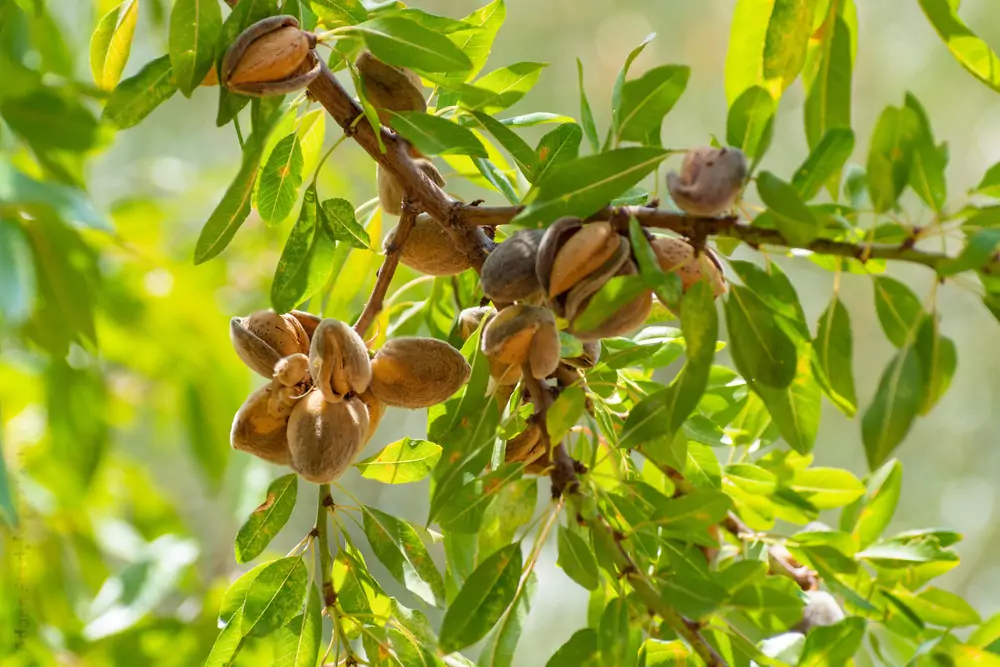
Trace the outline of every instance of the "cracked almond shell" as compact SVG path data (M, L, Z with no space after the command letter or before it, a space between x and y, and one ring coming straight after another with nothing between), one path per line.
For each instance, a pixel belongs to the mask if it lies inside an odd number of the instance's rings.
M694 248L684 240L670 237L656 237L649 241L663 272L672 272L678 275L685 291L701 280L707 280L715 298L726 292L725 280L716 260L708 249L697 256Z
M380 166L376 165L377 186L380 204L385 212L391 215L398 216L402 214L402 202L405 192L393 174ZM441 187L445 186L446 182L431 160L424 158L417 158L413 160L414 165L436 184Z
M372 374L371 389L373 394L387 405L415 409L429 407L445 401L467 382L471 373L471 367L459 351L445 342L436 339L417 337L405 337L388 340L377 352L371 362Z
M551 311L542 307L519 304L506 307L490 320L484 330L481 347L486 355L503 369L513 366L529 365L533 377L540 379L546 378L557 369L560 357L561 345L555 319Z
M274 393L282 386L276 383L268 383L252 393L238 410L232 424L230 438L232 448L249 453L269 462L286 465L290 462L290 453L286 430L291 410L286 411L282 414L274 414L272 410Z
M548 297L554 297L568 291L618 252L620 236L616 233L608 222L596 222L583 226L563 242L554 255L548 281Z
M691 215L708 217L720 215L732 209L741 191L748 172L746 156L739 149L728 147L717 148L708 146L692 149L685 154L680 173L672 171L667 174L667 184L671 197L680 209Z
M283 94L304 87L319 74L321 67L319 60L312 51L315 44L315 36L300 29L298 22L292 15L266 17L251 25L239 35L226 52L221 65L221 81L224 86L235 92L257 96Z
M290 456L290 466L306 480L318 484L329 483L339 477L352 463L367 443L370 423L368 409L360 398L352 397L333 403L328 402L318 390L312 390L296 404L288 421L287 437Z
M230 337L237 355L250 368L264 377L271 378L276 364L281 358L297 353L307 352L309 348L309 338L304 328L297 318L291 315L283 315L270 311L257 311L246 317L233 317L230 322Z
M317 328L311 342L309 355L310 369L314 385L329 402L337 402L348 394L363 393L368 387L371 380L371 367L367 348L364 342L354 329L345 323L334 319L324 319Z
M597 341L604 338L624 335L642 326L652 310L652 291L647 289L642 291L639 295L607 317L605 321L595 328L587 331L578 331L571 322L570 333L585 342ZM638 271L634 263L629 259L617 275L636 275ZM589 302L589 298L586 302L582 303L578 311L582 314Z
M391 125L392 116L386 111L416 111L425 112L427 108L423 92L423 85L420 77L408 69L390 65L380 60L366 50L357 57L355 64L364 84L365 96L378 112L380 122L385 125Z

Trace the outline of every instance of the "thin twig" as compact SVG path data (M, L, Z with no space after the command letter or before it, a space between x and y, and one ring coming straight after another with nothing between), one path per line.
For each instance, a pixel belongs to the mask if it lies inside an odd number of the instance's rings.
M568 454L562 441L554 444L550 442L546 419L547 412L553 401L550 387L532 376L529 364L525 363L522 367L522 381L535 407L536 418L540 426L542 440L553 464L549 474L552 484L552 498L560 498L566 493L573 490L578 484L576 473L580 465Z
M363 337L369 327L382 310L385 297L399 262L401 252L417 217L418 211L408 200L404 200L402 213L394 235L392 244L386 249L382 265L378 271L376 283L362 312L354 326L355 331Z
M340 623L339 615L336 608L337 595L333 585L332 576L332 559L328 539L328 524L327 513L334 503L329 484L319 485L315 531L317 538L320 559L323 605L330 617L333 624L334 632L342 645L347 657L347 664L358 664L349 641Z
M806 591L819 589L819 578L817 573L795 561L785 548L778 545L772 545L767 549L773 567L779 572L793 579L801 589ZM753 537L755 534L734 512L730 512L720 525L738 539L742 540Z

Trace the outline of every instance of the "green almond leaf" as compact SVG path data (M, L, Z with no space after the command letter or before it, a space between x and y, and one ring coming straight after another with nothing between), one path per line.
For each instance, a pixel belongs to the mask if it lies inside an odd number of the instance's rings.
M237 613L241 612L250 586L259 574L274 561L258 564L236 579L225 592L218 617L218 625L221 627L227 624L231 624Z
M448 609L442 622L439 643L440 651L445 654L451 653L473 644L485 636L501 617L513 600L520 580L522 565L521 544L516 542L500 550L481 563L469 577Z
M584 332L595 329L603 324L612 315L622 308L626 306L648 289L642 276L634 275L626 275L612 278L605 283L597 293L592 297L583 313L573 319L573 331Z
M35 150L42 149L63 150L77 152L87 151L97 145L100 133L100 124L87 107L76 98L60 92L53 88L42 86L21 97L0 98L0 114L11 130L28 141Z
M649 70L638 78L628 81L623 85L621 95L621 106L617 115L617 140L643 142L653 131L658 134L664 118L673 108L685 90L690 76L690 67L676 65L664 65Z
M932 209L938 212L942 211L947 199L947 189L945 177L945 170L948 160L948 153L946 145L939 147L935 144L928 116L922 105L912 93L906 93L905 107L912 110L917 120L917 129L913 138L913 151L909 174L909 185Z
M906 436L924 400L923 378L924 373L918 352L912 347L906 346L899 351L883 372L874 399L862 418L862 436L869 465L872 469L881 466Z
M626 598L620 596L611 599L604 609L598 627L598 644L602 658L609 665L624 665L629 663L632 636L640 631L630 626L629 607Z
M813 342L817 364L826 378L829 386L827 391L835 395L834 403L851 418L857 410L857 403L853 370L853 337L849 312L836 293L818 321L816 337Z
M750 289L739 286L732 286L725 300L725 312L731 353L740 373L749 380L777 389L784 389L795 379L797 354L795 345L775 320L773 313Z
M802 200L794 187L765 170L757 178L757 188L762 200L769 208L778 229L791 245L805 248L818 234L821 227L820 223Z
M730 265L743 283L768 307L777 315L786 332L800 341L809 340L810 333L800 301L793 285L778 265L773 263L766 267L750 262L739 260L731 260Z
M199 86L214 64L216 44L222 28L222 18L219 4L214 0L177 0L172 10L170 20L169 51L172 68L178 88L187 98Z
M534 112L502 119L499 122L509 127L528 127L546 124L553 124L576 123L575 119L570 116L545 112Z
M957 13L959 3L955 0L918 0L921 8L952 54L961 65L974 76L994 90L1000 92L1000 59L987 43L966 26Z
M860 648L865 632L866 624L865 619L858 617L850 617L832 625L813 628L808 634L797 667L844 667L850 663Z
M412 7L401 9L390 10L390 14L403 17L441 34L449 34L461 31L479 31L480 28L465 22L447 17L435 15Z
M369 13L360 0L309 0L309 5L312 10L328 29L349 25L354 25L366 21Z
M914 337L923 312L922 304L919 299L908 286L892 278L885 276L877 276L873 278L876 310L884 332L889 341L898 348L908 344Z
M674 272L664 273L646 235L638 220L632 217L629 223L629 233L635 259L640 273L649 288L653 290L662 303L675 312L679 312L683 286L678 275Z
M116 86L110 95L102 113L102 119L123 130L137 125L157 107L171 97L178 89L174 81L169 55L164 55L149 62L135 75L124 80Z
M801 71L806 59L807 48L810 38L814 12L812 0L775 0L768 23L764 43L762 67L765 81L772 82L779 95L791 84Z
M30 316L34 305L36 288L35 266L27 240L19 224L7 221L0 217L0 325L17 326L24 323ZM10 492L5 483L5 470L0 459L0 514L5 508L5 494ZM0 164L0 175L5 171L4 166Z
M310 186L305 193L299 216L290 233L278 262L271 288L271 302L276 312L283 313L288 312L312 296L326 284L332 271L336 243L328 226L320 216L316 200L317 194L314 186Z
M566 162L555 167L546 174L546 178L538 183L525 198L527 205L510 223L517 225L536 226L569 215L587 216L593 213L609 201L637 183L656 168L669 152L663 149L647 147L629 147L615 150Z
M16 528L19 522L17 508L14 502L12 491L12 487L3 454L2 436L0 439L0 518L7 526ZM0 258L4 258L1 253Z
M442 447L430 441L405 437L387 445L377 454L356 464L363 477L391 484L411 483L425 478L433 469L441 457Z
M445 597L445 589L444 582L427 549L415 528L407 522L368 506L362 506L364 517L364 532L378 560L385 566L392 576L409 590L430 604L443 601Z
M596 590L600 583L597 563L592 551L586 541L578 535L570 530L560 526L558 533L558 558L557 563L571 579L588 590Z
M320 594L315 586L309 586L305 611L292 619L289 623L278 630L275 651L276 660L274 667L314 667L319 656L320 644L323 638L323 622L321 612Z
M513 185L507 177L493 162L488 159L480 157L472 157L471 160L485 179L512 204L518 204L520 199Z
M514 654L527 617L530 612L531 605L537 586L537 577L534 572L530 572L519 589L511 606L488 637L476 663L477 667L510 667L513 663Z
M938 268L938 274L942 276L952 276L964 271L983 268L992 260L1000 244L1000 229L981 229L969 237L961 253L953 259L945 262Z
M450 74L445 75L445 80L453 83L470 80L478 74L484 66L491 51L494 39L506 16L506 8L504 0L494 0L464 18L462 22L478 29L449 34L448 38L465 54L471 63L471 68L460 73Z
M656 33L651 33L644 38L642 42L638 45L630 52L618 74L612 89L612 94L611 99L613 119L613 127L620 127L620 123L623 92L629 70L632 64L635 60L652 40L656 37ZM610 132L608 138L610 141Z
M250 584L246 592L241 626L244 636L264 636L290 621L301 609L308 581L308 573L304 560L300 557L288 557L269 562L257 575Z
M521 478L505 484L497 492L494 499L484 513L478 536L478 558L483 558L510 544L514 539L517 529L531 521L533 517L538 498L538 484L535 478Z
M194 258L195 264L200 264L216 256L224 250L248 216L250 211L251 198L267 133L267 131L252 133L245 143L240 169L221 200L203 228L196 244Z
M950 339L941 335L936 314L928 314L924 318L917 335L915 346L920 360L923 373L923 383L924 395L919 412L921 416L930 412L949 387L957 367L957 349L955 343Z
M1000 639L1000 613L997 613L988 619L968 637L967 643L971 646L979 648L987 648L991 646Z
M289 474L274 480L268 487L265 501L254 510L239 530L235 543L235 555L237 563L245 563L259 556L275 536L287 522L295 505L297 493L297 475Z
M819 39L811 39L807 52L807 59L803 71L803 81L806 92L806 100L804 105L806 137L810 148L815 149L830 130L836 127L851 128L852 73L857 45L857 11L853 0L840 0L830 3L822 25L815 33ZM830 193L836 200L836 189Z
M360 36L374 56L391 65L411 68L428 72L461 72L470 70L473 62L449 38L402 17L389 15L378 17L351 27L347 33Z
M854 149L854 132L848 128L833 128L827 132L793 176L792 185L803 201L809 201L816 197L824 184L830 184L833 190L836 191L842 170Z
M982 195L995 198L1000 198L1000 162L990 167L986 172L980 182L970 193Z
M487 114L477 111L471 111L472 115L479 123L482 128L490 132L493 136L512 156L517 166L528 180L532 182L534 172L538 162L538 158L528 143L506 125Z
M771 0L737 0L733 13L724 73L726 97L731 107L747 89L757 86L764 86L763 63L764 46L767 35L769 20L775 3Z
M601 663L597 660L598 648L598 640L597 631L592 628L585 628L574 633L553 655L546 663L546 667L595 667Z
M577 159L584 132L577 123L564 123L544 135L539 141L536 151L537 170L530 182L540 182L555 166Z
M919 121L915 112L908 107L898 108L890 106L886 108L880 116L871 139L867 166L868 178L868 187L876 212L883 213L895 208L900 197L909 180L913 148L913 140L919 129Z
M760 86L752 86L743 92L731 105L727 117L727 144L741 149L756 165L769 148L773 134L773 123L777 105L768 90Z
M688 494L667 500L654 510L650 518L658 525L672 531L695 531L717 523L723 519L732 507L732 502L726 494L711 489L697 489Z
M600 149L600 144L591 108L585 91L583 77L583 65L581 60L577 57L578 83L580 96L581 118L581 123L585 134L591 147L592 152L597 153Z
M282 221L291 213L298 196L298 190L302 183L302 172L304 161L302 150L297 133L293 132L280 140L269 155L260 176L257 199L258 212L265 222L274 224Z
M924 622L933 625L947 627L961 627L980 623L981 619L978 613L964 600L956 594L934 587L930 587L918 594L906 590L898 589L891 593L899 599Z
M796 451L801 454L806 454L812 451L818 434L822 403L822 391L815 377L807 349L799 349L799 367L794 379L787 387L777 389L761 384L750 382L752 389L761 397L774 424L785 441Z
M759 466L748 464L732 464L725 467L725 475L728 480L748 493L759 495L771 495L777 487L777 477L771 472Z
M889 568L904 568L909 567L914 563L930 563L934 562L957 563L958 557L953 551L943 548L936 536L931 535L929 539L903 540L896 538L886 541L876 543L864 550L857 553L856 558L870 561L882 567Z
M865 494L865 487L855 476L846 470L831 468L816 467L797 470L789 484L790 488L808 500L812 505L821 510L841 507L849 504Z
M243 642L243 636L241 629L243 614L242 608L238 608L228 624L223 627L216 639L205 662L205 667L227 667L232 664Z
M119 81L129 56L138 15L138 0L126 0L105 15L99 22L91 38L90 45L90 64L95 83L100 90L111 91Z
M543 69L548 66L548 63L526 62L519 62L492 71L476 81L461 88L458 100L461 106L472 111L478 111L488 114L494 114L513 105L526 95L536 83Z
M11 204L16 208L23 207L27 208L44 207L52 210L65 222L78 229L88 228L108 232L115 232L112 224L95 209L88 196L80 190L72 187L48 181L42 181L31 177L6 159L0 158L0 204Z
M448 119L420 112L390 112L393 119L393 128L416 147L422 153L429 156L455 154L468 155L486 158L488 154L485 148L472 131Z
M546 425L549 436L551 442L560 442L583 415L585 410L586 396L584 390L578 384L564 389L548 409L546 415Z
M353 248L371 250L370 240L367 230L356 220L354 207L346 199L337 198L324 201L320 207L321 213L326 220L335 240L339 242L345 242Z
M221 62L229 47L246 28L260 20L278 13L278 0L241 0L232 10L223 23L215 49L215 65L218 73L221 69ZM231 92L223 86L219 86L219 103L216 121L216 126L221 127L232 121L237 115L250 101L250 97Z
M871 474L866 484L866 493L852 533L861 550L867 548L881 537L882 533L888 526L895 512L901 494L902 478L902 466L897 460L890 460Z

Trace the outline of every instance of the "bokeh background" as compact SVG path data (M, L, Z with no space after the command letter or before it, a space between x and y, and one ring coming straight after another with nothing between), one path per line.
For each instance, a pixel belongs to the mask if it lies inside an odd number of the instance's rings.
M242 366L228 345L228 317L268 306L269 284L289 226L268 229L253 214L223 256L197 268L190 262L197 233L238 167L239 149L232 127L215 128L216 90L201 89L188 101L178 94L138 127L109 137L107 148L87 164L87 182L97 208L114 220L116 235L93 238L106 277L97 295L99 353L75 347L61 372L12 338L0 338L0 414L4 454L16 484L23 539L6 542L4 558L16 561L21 576L5 579L4 596L34 596L33 586L56 586L60 592L42 604L47 641L57 648L65 644L64 628L84 629L94 643L152 610L178 624L201 624L189 640L179 641L166 624L147 626L144 642L162 641L177 664L201 664L194 648L215 632L212 621L226 583L244 569L234 564L232 538L279 469L228 449L228 432L233 412L260 381ZM486 68L519 60L550 61L536 88L505 115L539 110L579 116L576 57L584 63L586 86L599 128L608 126L611 85L628 52L651 31L659 34L633 65L633 76L654 65L677 62L693 67L686 93L664 123L664 145L684 149L725 135L723 73L733 0L508 0L507 18ZM958 344L959 364L951 389L930 415L919 420L898 453L904 468L903 496L890 532L938 524L962 531L961 564L940 583L964 596L985 615L1000 611L1000 524L998 513L1000 331L969 285L949 284L938 291L944 332ZM912 91L928 110L937 140L950 144L949 199L954 209L990 165L1000 161L1000 98L956 64L913 0L866 0L858 3L860 32L852 108L857 139L853 163L864 165L871 128L882 109ZM587 595L556 568L554 542L539 561L539 589L515 662L526 667L540 665L585 621ZM856 374L860 402L866 404L892 351L876 320L870 279L847 275L841 293L854 321ZM349 141L334 152L319 180L321 197L345 197L357 206L375 196L374 164ZM789 176L806 156L801 84L796 83L783 98L764 168ZM858 420L848 420L827 403L816 449L817 462L866 473ZM426 485L386 487L350 471L341 482L362 501L422 524L426 516ZM85 48L96 19L116 3L63 0L48 3L66 36L79 79L89 79ZM803 259L782 260L812 322L829 300L833 275ZM167 31L144 3L126 77L166 50ZM156 572L164 590L145 591L139 604L120 605L131 581L128 569L156 547L172 555ZM425 413L392 410L383 421L365 456L397 438L423 436ZM961 15L985 40L1000 47L1000 4L994 0L964 0ZM268 551L282 556L313 525L313 487L302 483L297 513ZM97 465L93 483L83 491L52 462L66 455ZM66 406L73 419L50 422L47 398L61 382L75 382ZM482 4L477 0L422 0L420 8L460 18ZM373 282L378 257L354 252L341 276ZM933 279L924 269L890 266L890 272L927 295ZM352 320L362 300L340 298L336 281L326 315ZM499 194L456 186L457 193L500 203ZM927 221L929 214L907 197L911 222ZM369 231L379 239L393 222L374 219ZM81 377L103 378L103 389L89 389ZM388 576L379 576L391 594L399 591ZM386 574L374 558L367 559L377 576ZM541 483L539 509L548 494ZM396 285L415 276L403 271Z

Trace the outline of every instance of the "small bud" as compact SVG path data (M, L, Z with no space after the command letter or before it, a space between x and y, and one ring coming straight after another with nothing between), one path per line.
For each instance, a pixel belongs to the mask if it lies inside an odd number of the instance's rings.
M222 85L231 90L244 95L262 96L288 93L304 87L320 73L321 65L312 50L315 45L315 36L299 29L298 21L293 16L271 16L253 24L237 37L224 56L221 69Z
M670 195L679 208L692 215L708 217L723 214L732 208L742 188L748 173L746 157L740 149L726 148L700 147L687 152L683 161L680 175L673 171L667 173L667 182Z
M492 300L502 302L510 302L528 299L541 291L536 271L536 261L539 246L545 230L526 229L518 231L497 246L487 257L483 265L480 278L484 294Z

